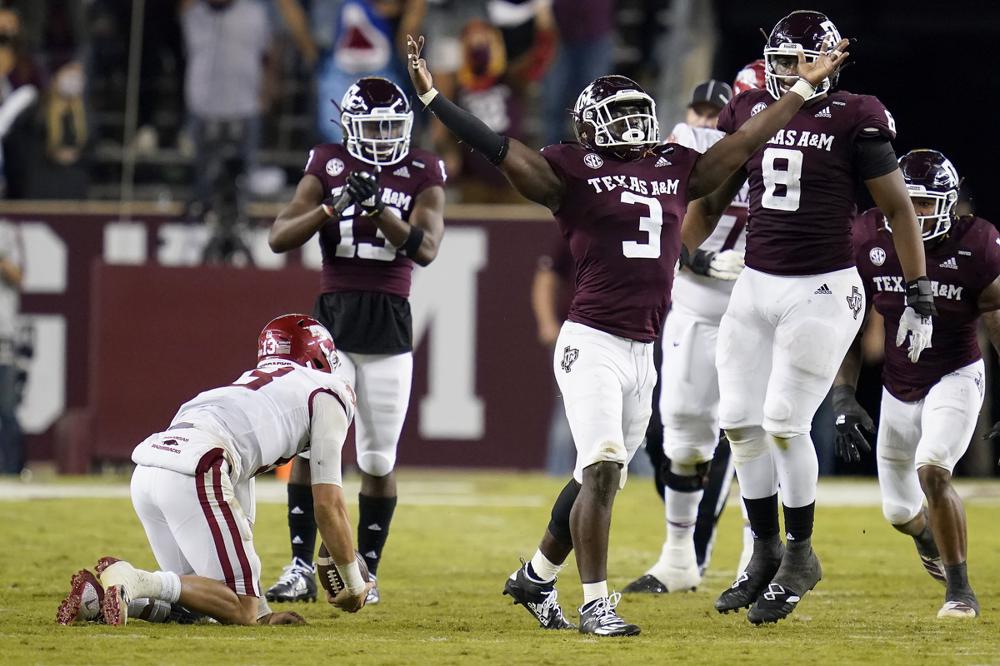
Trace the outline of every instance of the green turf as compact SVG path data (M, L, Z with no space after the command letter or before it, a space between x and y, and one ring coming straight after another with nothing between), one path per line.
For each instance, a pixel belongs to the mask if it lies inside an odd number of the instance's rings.
M422 505L400 504L380 574L384 603L347 616L324 604L296 604L310 625L298 627L252 627L152 625L137 621L119 629L100 626L57 627L53 615L73 572L108 553L131 559L137 566L154 566L130 502L118 499L0 501L0 663L247 664L640 663L874 663L1000 663L1000 534L996 530L997 502L970 502L971 576L985 616L977 621L944 623L934 619L944 591L922 571L909 539L892 531L876 506L818 509L816 543L826 577L790 619L776 626L754 628L740 615L720 616L711 609L714 597L729 581L738 554L739 514L731 508L723 518L713 567L698 593L624 598L619 610L625 618L642 626L642 636L628 639L593 639L571 632L540 631L527 613L500 595L505 576L517 565L517 556L530 556L548 519L548 505L563 482L533 475L429 474L404 474L403 492L421 493ZM615 509L610 558L611 585L620 589L657 555L662 536L662 508L645 479L636 479L619 498ZM255 539L268 585L288 557L284 507L275 503L259 505ZM559 582L567 614L574 621L581 593L572 563ZM497 505L528 504L532 509ZM441 506L451 495L454 506Z

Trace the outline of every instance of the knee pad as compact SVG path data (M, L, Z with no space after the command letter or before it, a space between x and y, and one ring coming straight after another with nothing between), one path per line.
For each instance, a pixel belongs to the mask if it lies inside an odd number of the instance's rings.
M726 434L731 446L733 459L738 463L751 461L769 453L765 432L761 426L751 426L747 427L727 429Z
M552 508L548 531L559 543L572 546L572 537L570 529L570 514L581 487L575 480L570 479L557 498Z
M795 424L791 422L794 412L792 401L782 396L770 396L765 401L763 410L765 423L764 429L768 434L777 439L788 440L800 435L809 433L811 429L811 423Z
M711 467L711 461L701 462L694 465L696 474L690 475L675 474L671 468L671 460L668 458L661 471L665 486L677 492L695 492L703 490L707 485L709 474Z
M597 463L606 462L614 463L621 466L625 465L628 459L628 453L623 442L619 441L606 440L597 445L587 460L584 460L583 469Z
M883 514L887 521L894 525L902 525L914 519L921 511L922 505L912 506L907 506L897 501L887 499L883 499L882 508Z
M395 462L395 452L366 451L368 452L358 453L357 462L361 471L371 476L377 477L381 477L386 475L393 471Z

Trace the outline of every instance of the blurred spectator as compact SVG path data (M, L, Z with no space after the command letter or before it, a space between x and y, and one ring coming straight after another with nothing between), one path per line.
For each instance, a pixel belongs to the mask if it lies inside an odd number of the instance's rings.
M553 244L549 254L540 256L532 285L531 302L537 325L539 342L550 354L554 352L554 347L567 312L575 281L575 263L566 240L560 236ZM545 468L548 475L563 476L574 471L576 451L562 401L557 397L552 404L547 443Z
M571 137L568 109L572 109L577 96L591 81L600 76L612 73L613 55L614 0L553 0L552 9L559 36L559 43L555 60L544 83L545 145L554 144Z
M21 26L18 14L10 9L0 9L0 158L5 182L0 187L7 198L26 198L29 185L29 176L37 148L35 134L31 130L32 114L28 111L36 104L41 86L38 71L28 54L21 33Z
M261 90L264 57L270 43L270 31L265 7L255 0L198 0L184 8L181 17L187 60L185 87L189 129L194 145L194 202L204 210L211 209L213 189L221 178L228 180L246 173L255 166L260 134Z
M69 64L83 65L87 57L88 35L85 0L14 0L6 4L20 14L24 41L27 50L39 59L39 64L49 75L55 75L62 66Z
M88 138L88 127L83 98L85 81L83 66L75 61L60 68L44 98L43 105L43 114L46 149L37 174L32 180L30 191L31 198L46 199L85 199L87 195L88 177L82 158Z
M685 122L688 127L716 129L719 114L733 97L733 91L729 84L712 79L699 84L694 88L691 100L686 111ZM667 140L674 141L674 137Z
M457 72L456 102L484 122L495 132L515 138L522 138L521 121L523 114L523 102L518 90L508 83L506 54L501 32L483 20L472 19L461 32L462 63ZM462 193L462 201L486 203L522 201L503 175L478 152L462 148L440 123L435 123L435 145L445 157L446 163L459 175L456 181Z
M552 13L551 0L488 0L488 10L490 22L501 30L508 59L509 78L521 84L526 84L540 79L548 70L554 57L556 40L555 23Z
M405 51L405 37L407 33L418 34L426 9L426 0L312 0L310 19L320 53L317 74L317 127L324 141L334 143L342 141L339 113L331 103L338 105L347 89L359 78L367 76L380 76L392 80L405 90L409 90L409 80L402 68L402 58Z
M19 400L18 381L18 368L16 364L17 319L19 307L19 294L23 271L23 255L19 227L8 221L0 219L0 474L20 474L24 465L23 435L15 412Z

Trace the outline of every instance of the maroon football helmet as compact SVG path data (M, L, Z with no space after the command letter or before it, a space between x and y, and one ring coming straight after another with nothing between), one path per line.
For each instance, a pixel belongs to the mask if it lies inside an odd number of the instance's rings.
M807 62L813 62L833 48L841 39L840 32L826 15L816 11L800 10L791 13L780 20L771 31L764 49L765 70L767 89L776 100L800 78L796 75L797 55L803 53ZM828 92L837 84L838 74L834 74L816 87L816 91L807 99L812 99Z
M299 314L286 314L271 320L262 330L258 339L258 363L268 359L279 359L293 362L303 366L327 372L331 372L340 365L340 361L332 337L326 328L318 321L310 316Z
M379 77L365 77L352 84L343 97L340 106L345 145L351 155L369 164L380 166L395 164L404 158L409 151L413 114L407 97L397 85L387 79Z
M765 63L763 59L757 59L743 67L737 74L732 86L735 96L749 90L760 89L764 89L766 85L765 68Z
M935 201L935 214L916 216L922 227L922 236L924 241L941 236L949 230L957 214L955 208L959 198L960 181L957 171L948 158L938 151L929 149L917 149L909 152L899 159L899 166L911 199L931 199Z
M612 75L600 77L587 86L580 94L572 112L576 134L580 143L594 151L613 155L622 159L636 159L659 142L659 131L654 100L635 82L624 76Z

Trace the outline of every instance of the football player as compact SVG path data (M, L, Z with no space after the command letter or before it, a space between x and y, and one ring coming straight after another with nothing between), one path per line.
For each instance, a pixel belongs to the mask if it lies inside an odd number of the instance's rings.
M148 437L133 450L132 459L136 465L131 484L132 502L161 570L151 572L137 569L127 562L110 556L100 559L97 569L102 587L101 616L106 624L123 626L136 608L147 609L151 600L158 600L228 624L273 623L298 617L290 614L273 614L259 599L260 561L254 549L252 532L255 511L254 477L290 460L302 451L309 450L318 527L347 585L330 603L352 613L362 609L372 584L365 582L356 559L350 521L342 490L341 452L355 407L354 391L336 369L340 362L330 334L319 322L305 315L285 315L268 322L258 337L258 364L227 386L205 391L181 406L166 430Z
M361 478L359 498L358 545L374 581L397 501L394 469L398 442L409 402L412 374L412 323L409 298L413 265L428 266L435 258L444 233L443 219L445 170L443 161L429 152L410 148L413 114L406 96L394 83L380 77L361 78L347 90L340 105L344 144L319 144L312 149L292 200L276 218L269 239L272 251L283 252L302 246L318 233L323 258L321 291L314 308L315 317L329 328L337 341L345 372L357 392L356 445ZM316 531L307 460L295 460L287 490L292 561L266 594L269 601L315 600L314 560ZM377 604L381 598L376 582L368 602Z
M709 238L694 254L690 266L677 274L661 342L659 413L661 431L647 435L646 449L657 471L657 488L665 502L666 537L658 560L645 574L628 585L623 592L661 593L696 589L710 560L716 525L727 500L734 473L728 442L719 445L718 388L715 353L719 322L725 310L735 281L743 267L748 190L745 183ZM732 90L724 83L709 81L696 86L691 106L717 104L711 126L694 124L690 108L686 122L674 126L668 140L703 153L726 135L714 128L716 116L732 97ZM745 89L763 88L765 83L762 69L758 80L745 73L755 74L755 63L748 64L737 76L735 83ZM752 553L752 537L748 526L744 526L744 545L737 571L741 571ZM711 115L703 109L701 116Z
M557 341L553 364L577 450L575 472L552 507L552 519L533 558L509 576L504 589L546 628L572 629L559 607L554 579L570 552L574 549L584 593L579 631L600 636L635 635L640 629L615 613L620 594L609 595L606 578L608 537L613 499L625 480L625 467L640 444L651 412L651 393L655 378L651 351L667 310L675 266L681 256L680 223L689 200L709 194L742 165L764 141L787 122L820 83L837 70L844 57L845 40L812 64L802 61L794 91L703 154L675 144L660 147L654 100L629 78L618 76L601 76L580 93L572 113L579 142L549 146L540 152L490 130L487 125L440 94L434 87L425 61L419 56L424 42L408 37L409 73L422 103L463 142L486 156L524 197L550 208L568 241L577 267L575 295Z
M939 312L932 343L915 365L899 345L902 340L898 321L905 307L903 273L893 243L895 225L876 207L857 217L853 229L855 260L863 280L868 301L885 319L885 362L883 368L883 388L876 452L884 516L897 530L913 537L920 559L930 575L946 585L945 601L938 613L938 618L970 618L979 615L979 604L967 576L967 529L963 505L951 482L953 468L969 446L983 400L985 368L977 338L977 320L982 319L993 346L1000 351L1000 238L993 224L972 215L957 215L960 181L953 164L939 151L922 149L908 152L898 162L922 230L928 269ZM873 431L873 422L854 397L861 359L860 335L843 361L833 390L838 455L852 462L871 450L861 429Z
M831 387L838 367L862 322L865 292L854 262L850 233L857 179L861 179L895 230L893 238L905 278L906 306L900 318L900 336L908 338L913 362L930 342L933 295L926 271L919 228L891 144L896 129L892 116L875 97L834 90L839 76L826 77L785 127L775 133L723 187L690 207L681 232L687 249L700 247L747 177L750 185L749 225L744 268L736 283L718 330L717 360L720 388L720 421L731 445L741 491L754 535L754 551L748 566L714 604L721 613L752 605L747 617L752 623L776 622L791 613L802 596L821 580L821 566L811 545L819 463L810 435L812 417ZM718 129L730 134L787 97L799 57L813 61L842 39L834 24L822 13L798 10L781 19L770 32L764 52L767 89L746 92L735 98L720 114ZM777 490L781 486L787 550L779 537Z

